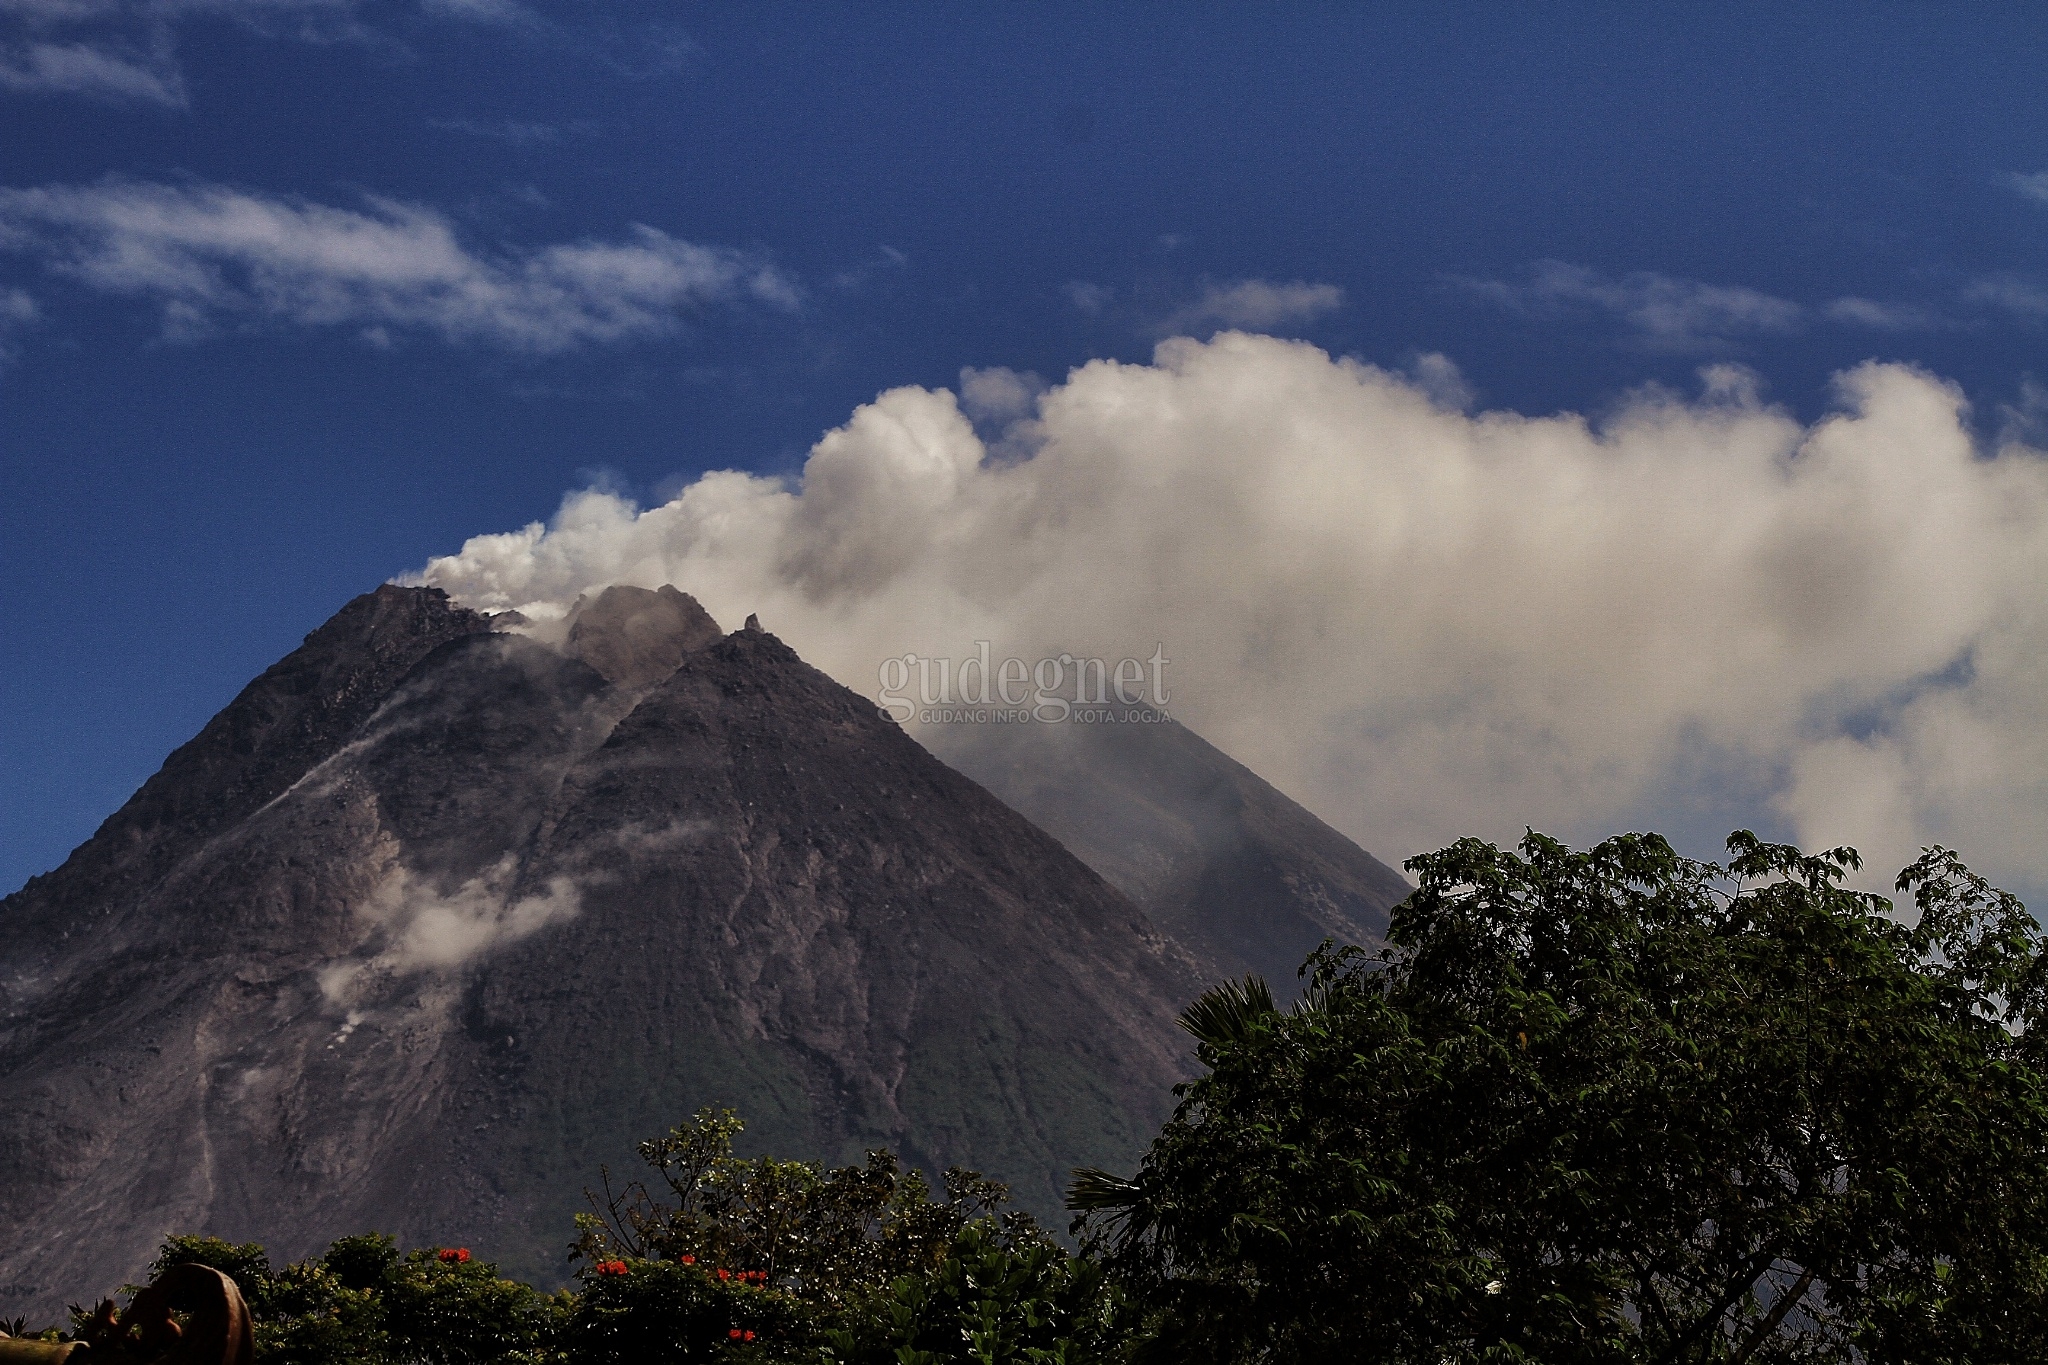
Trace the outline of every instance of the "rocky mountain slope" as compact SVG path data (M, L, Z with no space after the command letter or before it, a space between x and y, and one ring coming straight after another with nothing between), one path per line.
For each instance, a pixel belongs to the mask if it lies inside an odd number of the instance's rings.
M0 1314L39 1314L132 1277L166 1231L210 1231L300 1256L339 1233L381 1227L412 1243L468 1244L524 1276L556 1276L580 1190L632 1145L703 1103L741 1107L759 1148L843 1160L885 1142L919 1165L969 1164L1013 1180L1026 1203L1047 1210L1071 1164L1129 1163L1164 1114L1185 1057L1169 1021L1202 979L1194 960L1066 849L757 628L723 636L685 595L614 588L584 606L561 649L503 631L431 590L387 587L358 599L247 688L62 866L0 903Z
M937 725L918 735L933 751L1051 834L1139 905L1158 926L1193 952L1212 979L1258 972L1285 998L1297 991L1299 967L1326 937L1347 944L1376 945L1383 941L1389 913L1413 888L1397 873L1181 724L1147 708L1121 708L1147 717L1107 724Z

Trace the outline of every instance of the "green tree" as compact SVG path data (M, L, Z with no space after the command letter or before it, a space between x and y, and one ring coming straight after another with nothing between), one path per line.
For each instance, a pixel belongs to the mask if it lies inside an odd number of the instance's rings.
M955 1361L984 1365L1087 1365L1112 1360L1122 1327L1115 1297L1106 1290L1098 1265L1068 1254L1046 1238L1019 1239L1008 1236L990 1219L968 1223L952 1240L942 1261L927 1274L899 1276L885 1293L870 1299L840 1327L827 1331L828 1359L850 1365L948 1365Z
M150 1274L187 1262L211 1266L234 1278L248 1304L255 1331L258 1365L552 1365L563 1359L556 1342L573 1304L569 1295L547 1295L527 1285L498 1277L494 1264L473 1259L462 1249L422 1248L401 1257L391 1236L374 1233L337 1240L323 1257L273 1268L262 1245L178 1235L165 1241Z
M743 1126L732 1112L707 1110L638 1149L658 1179L613 1189L608 1171L572 1250L585 1288L567 1339L576 1361L693 1359L842 1361L852 1365L1076 1365L1108 1359L1116 1304L1096 1267L1066 1253L1023 1212L1006 1210L1007 1187L962 1168L945 1171L943 1198L886 1150L870 1152L864 1165L828 1169L813 1163L735 1157L731 1145Z
M885 1288L901 1275L929 1273L943 1263L954 1236L975 1219L995 1219L1022 1240L1039 1235L1027 1214L1006 1210L1008 1187L958 1167L944 1173L944 1199L936 1199L918 1171L905 1171L887 1149L871 1150L864 1165L826 1169L817 1163L734 1156L731 1145L744 1126L732 1110L703 1110L665 1135L639 1144L639 1154L658 1177L659 1189L636 1180L615 1191L605 1170L603 1195L589 1194L596 1213L580 1215L571 1257L589 1264L613 1257L696 1262L764 1272L770 1282L827 1307Z
M601 1260L581 1271L582 1289L560 1339L573 1365L656 1365L661 1362L717 1361L732 1365L817 1359L818 1330L813 1307L789 1292L766 1285L756 1275L692 1261Z
M1738 832L1728 868L1682 859L1656 835L1624 835L1582 853L1531 833L1518 855L1472 839L1408 862L1420 886L1395 914L1386 954L1327 947L1311 959L1303 1000L1282 1012L1257 980L1212 991L1184 1015L1205 1066L1133 1179L1079 1171L1071 1196L1079 1231L1153 1317L1153 1357L1231 1362L1919 1362L2039 1361L2048 1340L2048 1094L2042 1062L2048 982L2039 928L2018 903L1936 848L1898 878L1918 909L1910 927L1882 899L1843 889L1853 850L1811 856Z

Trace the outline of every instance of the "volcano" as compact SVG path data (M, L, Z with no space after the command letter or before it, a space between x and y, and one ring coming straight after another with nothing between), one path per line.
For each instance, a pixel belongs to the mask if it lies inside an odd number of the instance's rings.
M1390 911L1413 889L1403 877L1190 729L1153 708L1135 707L1135 719L1109 724L942 725L929 727L919 736L935 753L1051 834L1137 904L1158 927L1193 953L1210 979L1259 974L1286 1000L1299 992L1302 963L1324 941L1370 947L1383 946Z
M1256 838L1215 839L1216 819L1131 828L1162 851L1047 833L755 625L727 635L687 593L614 586L578 604L560 640L459 607L436 589L386 586L356 599L236 697L61 866L0 903L0 1312L39 1315L134 1278L167 1232L210 1232L299 1258L339 1235L376 1228L412 1244L468 1244L525 1279L558 1281L584 1189L642 1139L706 1104L739 1108L754 1149L841 1162L884 1144L927 1171L963 1164L1010 1181L1022 1205L1047 1215L1073 1165L1130 1166L1165 1115L1189 1063L1175 1013L1287 907L1327 905L1337 873L1303 880L1312 856L1195 740L1124 780L1157 789L1211 776L1188 800ZM1250 891L1234 932L1212 871L1226 863ZM1124 875L1153 915L1076 854L1090 852L1112 871L1169 867L1149 881ZM1290 953L1321 921L1284 926Z

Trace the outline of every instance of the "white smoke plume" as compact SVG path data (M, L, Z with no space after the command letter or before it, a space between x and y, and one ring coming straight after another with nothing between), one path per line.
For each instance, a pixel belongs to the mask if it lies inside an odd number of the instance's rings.
M1165 341L1150 366L1097 361L1074 371L987 449L949 391L887 391L817 443L798 486L734 471L706 474L665 505L643 509L604 491L571 495L551 524L477 538L414 576L478 607L557 617L578 594L607 583L678 584L731 627L751 611L818 666L872 697L881 660L908 652L962 659L988 638L999 655L1169 656L1174 714L1381 856L1395 859L1468 833L1512 840L1526 824L1578 839L1655 821L1776 824L1808 844L1854 843L1887 871L1938 839L2010 883L2048 888L2048 459L2016 444L1988 451L1973 440L1957 390L1908 366L1867 364L1839 377L1839 411L1809 426L1762 402L1744 371L1710 368L1699 397L1643 391L1603 421L1454 410L1415 379L1269 337L1224 333L1210 342Z
M362 979L457 967L499 946L520 940L550 924L573 918L580 910L581 890L565 875L551 878L543 891L518 897L512 894L518 871L517 857L508 854L483 874L467 879L447 894L395 861L358 912L383 930L381 949L370 957L338 960L323 971L320 984L331 1001L353 1000Z

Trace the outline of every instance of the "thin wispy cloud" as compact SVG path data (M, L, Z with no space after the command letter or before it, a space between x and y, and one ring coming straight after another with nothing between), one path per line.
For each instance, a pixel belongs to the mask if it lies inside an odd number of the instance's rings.
M1342 308L1345 293L1337 285L1299 281L1278 282L1255 278L1228 282L1204 281L1199 298L1169 313L1157 326L1162 336L1226 328L1265 331L1311 320Z
M2030 173L2013 173L2004 177L2004 184L2009 188L2039 203L2048 204L2048 170Z
M1614 278L1584 267L1553 259L1537 262L1528 281L1521 283L1459 277L1453 282L1473 296L1522 314L1551 318L1587 313L1608 314L1622 322L1636 342L1656 351L1701 352L1724 349L1741 338L1794 332L1804 323L1806 311L1800 304L1743 286L1704 283L1650 271L1637 271Z
M0 89L15 93L73 95L107 102L155 104L182 109L187 101L183 78L165 47L146 55L77 43L34 42L0 50Z
M1647 350L1708 355L1736 350L1755 338L1791 336L1819 323L1884 332L1924 331L1963 325L1966 320L1951 315L1954 298L1941 306L1846 296L1810 305L1740 285L1710 283L1646 270L1613 277L1567 261L1537 261L1524 282L1457 276L1448 281L1469 297L1533 318L1556 320L1607 318L1619 322L1628 341ZM1995 281L1963 291L1964 304L1997 303L2002 290L2024 299L2024 290L2013 291Z
M1964 291L1964 300L2030 320L2048 319L2048 290L2038 281L2016 274L2007 273L1985 277L1972 283Z
M844 291L858 290L868 285L879 276L896 275L907 269L910 260L906 252L886 244L878 244L873 254L858 264L833 276L831 282L834 288Z
M448 218L425 206L374 198L361 211L258 194L218 186L117 183L0 190L0 247L97 292L148 300L161 307L167 336L190 339L223 327L258 324L353 328L376 343L412 333L517 352L544 353L673 333L691 314L713 306L752 305L787 310L799 305L797 286L768 262L747 253L680 240L652 227L636 226L621 238L492 250L465 245Z
M1090 317L1100 315L1115 301L1115 290L1093 282L1075 280L1066 282L1061 291L1069 306Z
M117 0L0 0L0 15L35 24L48 25L79 22L127 13L142 14L142 7Z
M267 37L304 42L391 42L365 20L366 0L0 0L0 93L81 97L104 103L154 105L182 110L189 103L186 81L175 55L175 33L183 21L202 19L226 21ZM542 22L536 14L512 0L421 0L420 13L441 20L531 29Z
M513 120L476 120L467 118L429 119L428 127L499 141L521 147L558 144L565 138L563 129L551 124Z
M0 360L11 359L14 353L16 337L39 319L40 311L34 299L26 291L10 288L0 288Z
M1907 331L1931 329L1947 325L1941 315L1935 311L1918 305L1890 303L1849 295L1827 303L1821 311L1828 320L1880 331Z
M543 22L535 12L514 0L422 0L423 12L469 21L514 26L529 26Z
M1346 295L1338 285L1300 280L1277 281L1254 277L1232 280L1144 281L1128 292L1082 279L1066 282L1061 291L1069 308L1088 317L1105 319L1142 335L1161 338L1179 335L1207 335L1222 329L1274 333L1342 309Z
M2013 401L1999 405L2000 428L1997 439L1998 447L2023 446L2048 452L2048 387L2032 376L2022 376L2017 395Z

